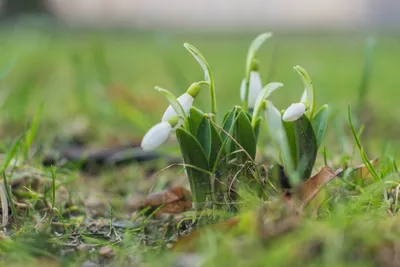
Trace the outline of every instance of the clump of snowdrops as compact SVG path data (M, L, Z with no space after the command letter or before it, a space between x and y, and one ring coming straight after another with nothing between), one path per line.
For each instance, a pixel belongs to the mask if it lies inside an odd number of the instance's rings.
M279 82L273 82L263 85L260 74L257 53L262 44L271 37L272 33L264 33L255 38L251 44L247 54L244 78L240 87L241 106L235 106L223 116L222 121L217 122L217 104L214 81L210 66L198 49L187 43L183 45L197 61L200 65L204 72L204 80L195 82L189 86L185 93L177 98L169 91L159 87L155 89L165 95L170 104L162 116L161 122L153 126L144 136L141 144L142 150L154 150L163 144L171 133L176 134L190 186L192 193L193 205L196 212L200 212L208 208L216 209L235 210L239 195L237 190L238 185L247 187L257 195L262 196L263 186L265 179L262 168L255 162L261 125L265 123L270 141L274 148L276 157L274 166L279 166L290 187L298 184L303 180L310 178L315 161L317 152L325 132L328 114L328 106L324 105L317 111L315 105L315 92L310 78L307 72L300 66L295 66L294 70L299 74L304 84L305 89L300 101L292 104L284 111L279 111L268 98L272 93L284 85ZM208 89L210 96L211 108L209 112L198 109L193 105L197 96Z

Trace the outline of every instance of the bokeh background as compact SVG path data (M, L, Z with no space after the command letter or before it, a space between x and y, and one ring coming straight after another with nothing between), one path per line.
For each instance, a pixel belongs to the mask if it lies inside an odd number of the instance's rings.
M8 137L24 128L39 106L43 103L41 138L52 138L56 135L90 129L92 140L101 142L110 137L121 141L133 138L140 138L151 125L158 121L167 104L163 97L152 89L156 85L166 88L179 95L193 82L202 79L202 70L181 45L186 41L200 49L212 67L216 79L218 107L221 115L235 104L239 104L239 86L244 74L244 64L248 46L253 38L261 32L272 31L274 35L259 52L263 82L277 81L285 83L285 88L273 95L273 101L282 109L301 98L302 84L292 67L299 64L309 72L317 89L317 104L329 103L333 114L331 126L336 131L347 132L346 117L348 103L359 112L359 122L365 124L364 134L371 140L379 139L374 146L381 147L389 141L396 145L400 133L398 100L400 95L399 67L400 57L400 2L395 0L321 0L296 1L292 0L249 1L215 0L192 1L174 0L167 1L155 0L47 0L3 0L1 6L1 38L0 63L2 78L0 85L0 103L2 123L8 127L2 127L2 135ZM208 108L208 93L202 93L195 104L201 107ZM366 59L370 61L367 80L362 79ZM368 46L372 55L367 59Z

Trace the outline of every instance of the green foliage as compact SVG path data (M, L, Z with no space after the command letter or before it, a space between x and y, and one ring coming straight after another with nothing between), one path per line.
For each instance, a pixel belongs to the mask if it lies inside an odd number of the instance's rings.
M209 169L209 165L208 160L201 145L192 134L181 128L176 131L177 136L184 162L186 171L189 181L191 187L193 202L196 210L200 210L205 207L211 195L211 179L210 174L207 170Z
M311 177L311 173L314 166L315 161L317 152L317 143L313 128L310 122L306 116L303 116L298 120L292 123L295 125L293 126L294 134L296 142L296 165L297 171L299 175L303 180L307 180Z
M327 126L329 112L328 105L323 105L316 113L313 119L312 120L312 127L314 130L315 135L317 143L317 148L319 148L319 147L322 142Z

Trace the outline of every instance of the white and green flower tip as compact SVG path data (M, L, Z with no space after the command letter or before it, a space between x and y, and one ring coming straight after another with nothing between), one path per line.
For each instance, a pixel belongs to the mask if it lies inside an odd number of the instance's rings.
M182 107L183 110L188 117L190 109L192 107L194 100L200 91L200 84L196 82L191 85L186 92L177 98L177 100ZM168 120L172 117L177 115L177 114L172 106L170 105L166 110L163 115L162 120L163 122Z
M176 125L178 125L179 121L179 120L178 116L172 116L169 120L165 121L163 121L155 125L146 133L141 142L141 147L143 151L150 151L155 149L159 147L167 141L169 134Z
M255 105L258 96L263 87L262 84L261 77L259 71L259 66L258 62L254 60L252 63L248 88L248 107L253 109ZM243 79L242 84L241 82L240 92L241 100L244 101L246 97L246 79Z
M289 106L284 112L282 116L282 120L288 122L292 122L297 120L305 113L306 109L306 108L305 104L301 103L294 103Z

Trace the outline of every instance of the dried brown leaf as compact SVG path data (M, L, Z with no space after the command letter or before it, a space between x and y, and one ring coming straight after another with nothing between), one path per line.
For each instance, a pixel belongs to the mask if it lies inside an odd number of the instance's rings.
M298 211L302 210L318 193L325 185L336 177L339 173L340 172L334 172L331 167L327 166L326 166L319 170L321 171L300 185L299 194L300 192L300 203L298 207Z
M157 208L161 206L163 207L157 213L180 213L192 208L191 192L185 188L180 186L171 186L171 187L162 191L149 194L144 201L144 206L147 207Z
M359 178L366 177L368 174L369 176L369 171L365 164L362 164L354 168L353 172L355 173L356 177L361 177ZM370 162L372 166L376 166L376 165L378 162L378 158L376 158L370 161Z

